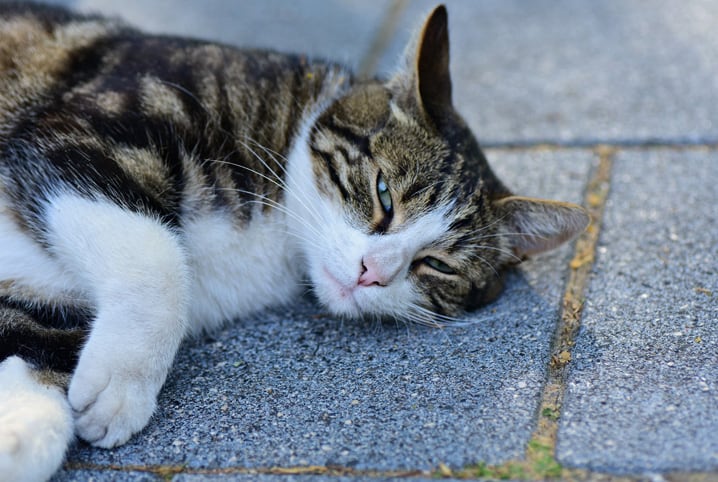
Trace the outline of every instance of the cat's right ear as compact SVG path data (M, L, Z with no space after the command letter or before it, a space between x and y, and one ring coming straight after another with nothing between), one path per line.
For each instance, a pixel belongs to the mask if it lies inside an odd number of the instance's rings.
M442 124L444 119L453 111L452 102L452 87L449 66L449 48L448 15L445 5L438 5L428 16L423 26L405 51L405 67L392 79L392 83L401 85L402 89L409 94L409 101L417 107L430 120L438 126Z
M508 196L495 202L502 220L506 227L507 239L515 255L520 258L537 254L550 250L571 239L586 229L590 220L588 213L580 206L570 203L515 196Z

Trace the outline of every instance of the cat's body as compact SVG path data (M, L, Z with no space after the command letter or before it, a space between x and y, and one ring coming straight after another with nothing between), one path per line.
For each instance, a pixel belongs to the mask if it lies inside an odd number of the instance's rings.
M514 197L493 175L470 131L452 108L445 10L441 7L432 13L398 74L388 81L356 82L342 66L274 52L246 51L191 40L147 36L102 18L75 16L54 8L0 5L0 362L0 446L0 473L31 479L48 477L60 463L73 433L98 446L118 446L145 426L182 338L267 307L291 301L308 277L319 300L337 315L388 317L437 324L491 299L498 291L500 271L521 257L553 247L585 227L586 215L577 206Z

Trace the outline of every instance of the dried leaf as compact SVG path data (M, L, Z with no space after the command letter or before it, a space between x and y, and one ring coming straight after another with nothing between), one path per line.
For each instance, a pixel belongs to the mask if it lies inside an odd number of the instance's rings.
M712 291L706 288L701 287L697 287L693 289L698 293L699 293L709 296L707 297L712 297L713 294Z
M450 477L454 476L452 471L448 466L443 463L439 463L438 470L441 475L445 477Z
M567 351L563 351L558 354L558 358L561 363L565 364L571 361L571 353Z

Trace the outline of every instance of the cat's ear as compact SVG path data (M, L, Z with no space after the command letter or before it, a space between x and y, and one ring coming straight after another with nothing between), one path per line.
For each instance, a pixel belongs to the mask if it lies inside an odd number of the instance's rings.
M448 15L445 5L440 5L429 15L421 31L417 48L415 63L415 87L418 98L427 113L433 120L440 120L452 107L452 89L449 66L449 48Z
M405 53L405 63L403 69L394 77L393 82L401 85L403 90L409 94L411 102L417 106L431 120L440 125L448 113L452 112L452 88L449 67L449 49L448 16L445 5L438 5L428 16L423 26L407 47Z
M509 196L494 202L497 208L504 224L509 242L516 256L521 258L551 250L585 230L588 225L590 218L587 212L581 207L575 204L524 197L514 196Z

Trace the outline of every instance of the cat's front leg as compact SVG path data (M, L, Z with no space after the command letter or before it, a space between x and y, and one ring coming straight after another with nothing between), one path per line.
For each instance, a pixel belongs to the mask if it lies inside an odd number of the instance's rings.
M93 330L83 350L69 387L68 398L75 415L76 432L80 437L94 445L107 448L122 444L146 425L156 407L156 397L165 380L180 342L183 329L176 324L179 319L175 309L166 309L164 316L154 316L158 310L141 310L147 314L132 313L122 310L107 309L100 312L94 323Z
M75 277L97 306L97 314L69 386L68 399L75 414L77 435L97 446L110 447L122 444L146 425L155 408L157 395L165 380L179 345L186 332L188 288L189 284L186 257L178 236L157 219L129 211L110 202L88 200L73 196L64 196L51 201L47 210L50 243L59 260Z

